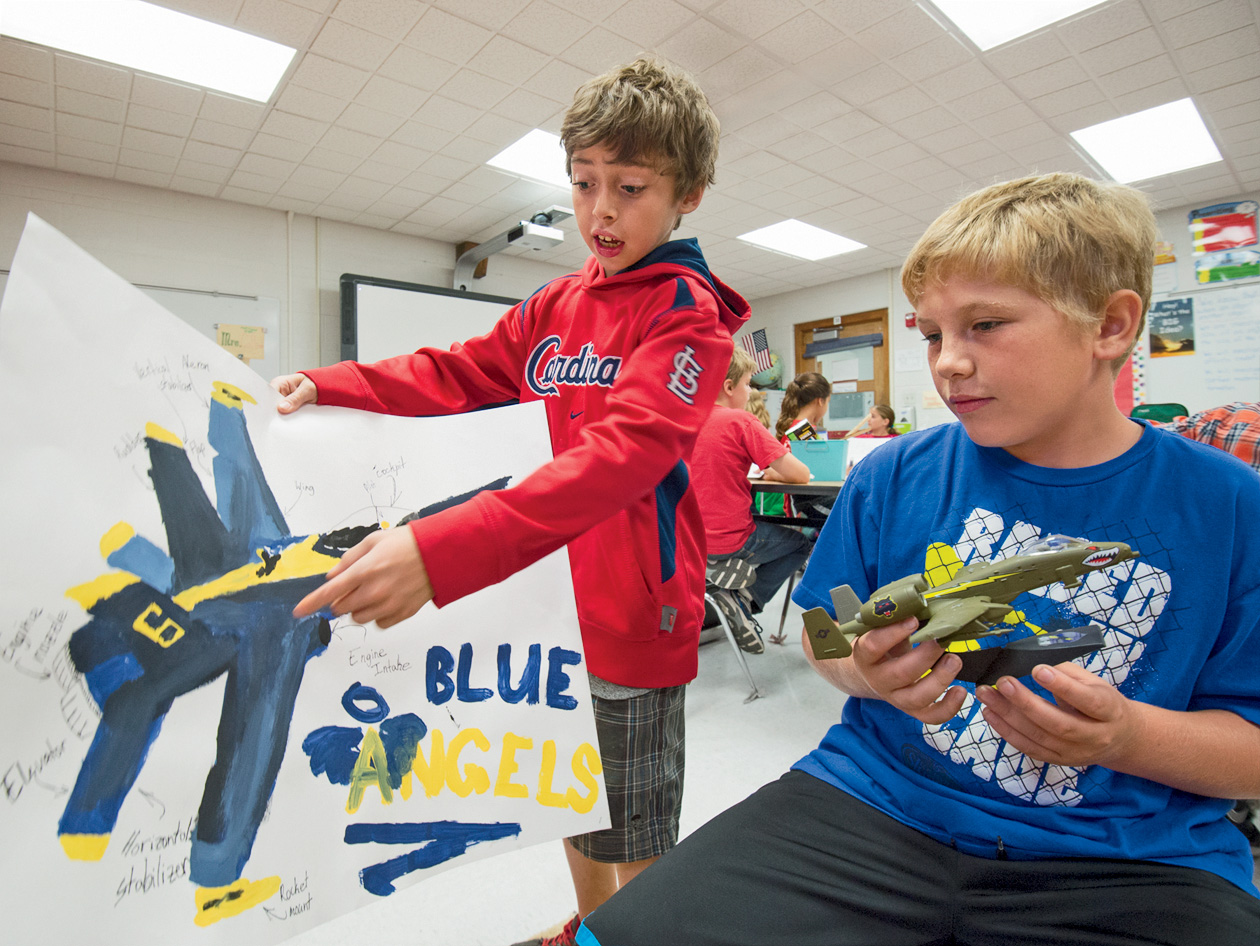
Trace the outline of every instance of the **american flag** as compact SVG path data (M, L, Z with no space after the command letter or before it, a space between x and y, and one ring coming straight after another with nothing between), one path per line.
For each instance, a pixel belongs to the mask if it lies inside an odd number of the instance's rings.
M758 329L742 336L741 340L743 347L752 357L759 370L769 370L772 366L769 347L765 329Z

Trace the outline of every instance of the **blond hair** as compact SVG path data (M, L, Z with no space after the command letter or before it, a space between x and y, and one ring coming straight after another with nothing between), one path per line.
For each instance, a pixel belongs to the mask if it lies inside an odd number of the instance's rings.
M902 288L912 305L917 305L926 289L952 276L987 279L1025 290L1056 309L1084 330L1101 322L1108 298L1118 290L1133 290L1142 300L1142 318L1136 337L1140 336L1150 300L1154 245L1158 232L1148 199L1142 192L1121 184L1101 182L1070 173L1052 173L992 185L961 199L937 218L912 249L901 270ZM1118 371L1128 356L1127 352L1111 364Z
M681 200L699 187L714 184L720 125L703 91L689 74L655 57L643 57L585 82L578 90L564 117L560 135L566 154L566 172L572 175L571 159L575 151L600 144L614 151L616 163L645 163L674 176L674 197Z
M771 424L771 420L765 399L765 395L763 391L755 390L751 393L745 409L759 420L764 427L769 428Z
M750 354L740 346L734 348L726 379L737 385L745 375L750 375L755 372L756 366Z

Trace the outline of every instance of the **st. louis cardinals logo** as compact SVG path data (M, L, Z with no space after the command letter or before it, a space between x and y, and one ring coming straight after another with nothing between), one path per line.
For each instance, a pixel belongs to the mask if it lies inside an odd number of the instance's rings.
M528 359L525 374L525 380L530 389L540 396L554 396L558 394L558 385L611 387L619 372L622 358L613 356L602 357L595 353L591 343L584 344L576 355L565 355L560 353L561 339L557 334L544 339L535 346Z
M674 372L668 378L667 389L688 405L692 405L699 386L699 374L705 369L694 359L695 351L691 346L685 346L673 359Z

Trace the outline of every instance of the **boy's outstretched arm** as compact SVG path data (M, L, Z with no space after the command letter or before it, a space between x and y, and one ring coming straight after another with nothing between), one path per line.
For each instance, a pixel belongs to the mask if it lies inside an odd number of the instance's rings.
M852 656L818 661L814 656L807 631L803 631L802 644L805 655L818 673L835 687L852 696L884 700L924 723L941 725L959 712L966 695L964 688L951 686L962 664L958 657L947 653L935 641L926 641L913 649L907 640L919 626L916 618L909 619L867 632L854 640Z
M1201 795L1228 799L1260 797L1260 727L1227 710L1175 711L1128 699L1110 684L1076 664L1068 663L1036 667L1032 677L1053 695L1055 703L1044 699L1010 676L1000 679L995 687L977 687L977 697L984 705L984 717L995 732L1017 749L1040 761L1072 766L1097 764Z

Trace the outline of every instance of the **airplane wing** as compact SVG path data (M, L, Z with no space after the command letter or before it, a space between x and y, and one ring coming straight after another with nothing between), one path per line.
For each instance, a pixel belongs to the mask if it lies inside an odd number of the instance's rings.
M925 640L943 641L968 639L976 636L1011 610L1008 603L993 602L988 596L978 595L935 602L931 605L931 617L910 637L911 643L919 643Z

